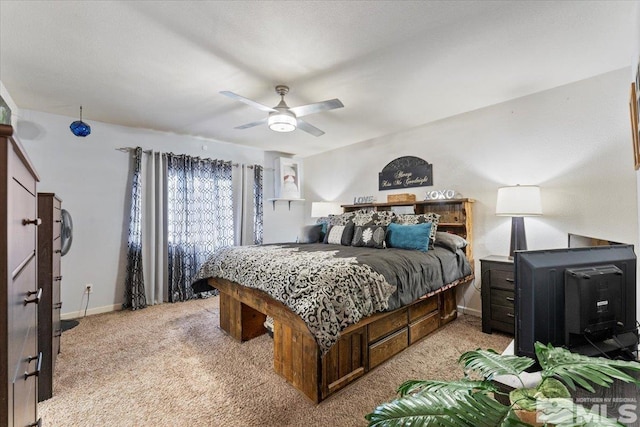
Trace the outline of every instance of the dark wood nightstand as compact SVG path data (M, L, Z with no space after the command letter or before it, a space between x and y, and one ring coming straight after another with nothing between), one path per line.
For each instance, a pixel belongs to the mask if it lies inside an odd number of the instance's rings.
M514 302L514 267L513 260L505 256L498 256L492 255L480 260L481 266L481 285L482 307L482 332L491 334L493 330L514 334L515 319Z

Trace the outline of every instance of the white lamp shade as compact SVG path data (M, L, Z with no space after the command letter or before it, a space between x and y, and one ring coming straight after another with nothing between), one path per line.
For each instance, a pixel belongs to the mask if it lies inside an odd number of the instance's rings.
M317 218L321 217L325 217L329 215L336 215L342 213L342 209L339 203L331 202L312 202L311 217Z
M498 189L498 193L496 207L496 215L503 216L519 217L530 216L537 216L542 215L540 189L538 186L518 185L514 186L502 187Z

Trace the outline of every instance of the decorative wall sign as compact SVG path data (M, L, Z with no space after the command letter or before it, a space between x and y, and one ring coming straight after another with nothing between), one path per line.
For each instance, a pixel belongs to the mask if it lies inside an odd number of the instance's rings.
M455 190L434 190L432 191L428 191L426 194L426 200L440 200L453 199L457 197L457 194Z
M379 174L379 190L387 190L404 188L427 186L433 185L432 169L432 165L422 159L412 156L405 156L396 159L386 165Z
M373 196L355 196L353 202L355 204L370 204L375 202L376 198Z

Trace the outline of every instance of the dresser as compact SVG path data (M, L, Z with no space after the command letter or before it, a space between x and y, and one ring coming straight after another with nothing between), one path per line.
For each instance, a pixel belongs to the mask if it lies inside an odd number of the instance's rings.
M13 127L0 124L0 175L2 196L0 211L0 258L2 262L0 269L0 342L0 371L4 385L0 390L0 426L39 426L41 422L37 413L38 377L42 361L42 354L38 350L38 305L42 297L42 289L37 286L37 228L40 221L37 216L36 184L40 179L20 144L13 136Z
M486 333L491 333L495 330L511 334L514 334L515 324L514 295L514 265L513 260L505 256L498 256L492 255L480 260L481 266L481 285L482 307L482 331Z
M39 385L38 400L43 401L53 396L53 374L57 356L60 348L61 327L60 314L62 305L60 295L61 282L62 278L61 273L61 200L54 193L38 193L38 215L42 222L38 229L38 283L42 291L42 299L39 305L38 343L40 352L42 352L42 365L40 374L38 378Z

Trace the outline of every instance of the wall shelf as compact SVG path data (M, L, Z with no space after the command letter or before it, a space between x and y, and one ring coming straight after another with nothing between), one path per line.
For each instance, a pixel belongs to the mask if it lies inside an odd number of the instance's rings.
M272 202L273 210L275 210L276 202L283 201L281 202L286 202L288 203L288 207L289 211L291 207L291 202L303 202L306 200L304 199L298 199L280 198L271 198L266 200Z

